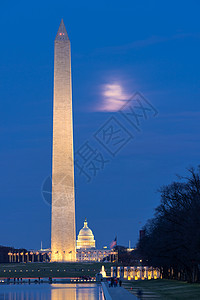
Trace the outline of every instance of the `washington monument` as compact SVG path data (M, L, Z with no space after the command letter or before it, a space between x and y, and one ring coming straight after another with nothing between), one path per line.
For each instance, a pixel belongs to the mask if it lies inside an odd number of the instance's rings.
M73 148L73 128L72 105L71 67L71 54L70 41L64 24L62 19L55 39L54 48L54 89L53 112L53 140L52 163L52 209L51 232L51 261L75 261L76 257L75 242L76 242L75 223L75 207L74 184L74 171Z

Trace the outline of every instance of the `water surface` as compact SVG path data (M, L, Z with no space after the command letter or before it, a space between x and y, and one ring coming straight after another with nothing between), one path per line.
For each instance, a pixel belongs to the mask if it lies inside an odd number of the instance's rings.
M47 284L43 283L44 284L20 284L0 285L0 300L65 300L104 300L101 285L95 284Z

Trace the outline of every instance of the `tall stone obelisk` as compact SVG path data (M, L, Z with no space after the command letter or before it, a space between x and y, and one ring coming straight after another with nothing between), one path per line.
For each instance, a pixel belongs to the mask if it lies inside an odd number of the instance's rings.
M53 142L52 165L52 209L51 232L51 261L75 261L76 257L75 242L76 242L75 225L75 207L74 184L74 171L73 148L73 127L72 104L71 68L71 54L70 41L64 24L62 19L55 39L54 50L54 84L53 119Z

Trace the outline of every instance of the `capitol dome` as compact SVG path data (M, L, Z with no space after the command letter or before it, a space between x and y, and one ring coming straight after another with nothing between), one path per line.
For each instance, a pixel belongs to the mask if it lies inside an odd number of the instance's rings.
M79 232L77 242L77 249L82 249L80 248L86 249L95 248L95 243L94 236L92 231L88 226L87 220L85 218L84 226Z

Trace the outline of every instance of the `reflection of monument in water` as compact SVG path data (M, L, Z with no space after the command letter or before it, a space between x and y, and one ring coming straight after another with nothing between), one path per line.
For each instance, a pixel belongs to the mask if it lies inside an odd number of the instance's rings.
M72 300L76 300L77 298L76 285L72 284L52 284L51 287L51 296L50 300L63 300L67 299Z
M82 284L84 285L76 284L58 284L52 284L51 295L51 300L82 300L87 299L94 300L96 299L103 300L103 297L101 291L101 286L98 286L94 284Z
M53 300L81 300L88 299L93 300L97 299L99 300L103 300L103 296L101 290L101 286L96 284L88 284L90 283L79 285L81 284L61 284L58 283L54 284L42 284L38 285L34 284L26 285L28 284L20 284L9 286L11 285L6 285L2 286L3 290L1 295L1 299L12 300L19 300L17 299L24 300Z
M72 97L71 74L71 54L70 41L64 24L62 20L55 39L54 50L54 89L53 112L53 140L52 163L52 207L51 230L51 261L75 261L76 257L75 244L76 239L75 228L75 208L74 185L74 171L73 148L73 132L72 109Z
M104 297L103 297L100 285L90 284L87 283L82 285L78 284L52 284L51 287L51 296L50 300L75 300L79 299L82 300L87 299L94 300L96 299L103 300Z

